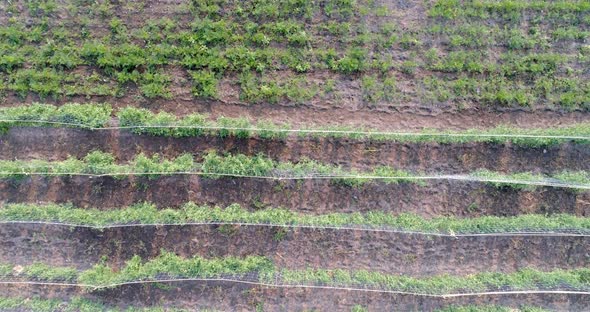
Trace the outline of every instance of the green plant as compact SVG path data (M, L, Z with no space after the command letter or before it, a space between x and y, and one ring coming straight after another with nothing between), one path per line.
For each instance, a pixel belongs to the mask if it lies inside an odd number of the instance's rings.
M213 72L204 70L196 71L190 72L193 80L192 92L194 96L200 97L214 99L218 96L217 90L218 84L218 80Z

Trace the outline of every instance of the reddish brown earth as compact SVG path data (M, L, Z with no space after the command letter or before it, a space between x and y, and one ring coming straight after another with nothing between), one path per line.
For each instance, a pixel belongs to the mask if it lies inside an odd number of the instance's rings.
M162 283L155 285L129 285L108 290L86 293L79 289L70 287L23 285L10 285L0 288L0 296L39 296L67 300L73 296L78 295L122 307L135 306L159 306L164 302L167 306L183 307L191 309L206 308L224 311L252 311L259 307L269 311L307 311L311 310L328 311L350 311L355 305L368 306L370 311L430 311L452 305L466 305L473 304L484 305L491 304L518 307L525 305L541 307L557 311L586 311L589 296L576 294L531 294L489 295L446 298L328 289L302 288L282 288L258 286L229 282L189 282Z
M0 159L32 159L63 160L69 156L82 157L94 150L100 150L114 154L119 161L129 161L141 152L150 154L157 153L170 158L185 153L192 153L198 157L209 150L254 155L261 153L276 160L297 162L304 157L327 163L367 170L379 165L387 165L397 168L420 172L467 173L483 168L504 172L533 171L547 173L565 170L590 170L590 162L581 160L590 158L590 148L584 144L566 143L549 147L532 148L509 144L476 143L454 144L422 143L401 143L397 142L327 138L308 139L293 137L283 140L268 140L256 138L247 139L211 137L176 138L135 135L126 131L94 131L66 128L28 128L13 128L5 135L0 136Z
M32 203L70 203L79 207L96 207L102 209L119 208L146 201L152 202L159 207L177 207L191 201L201 204L218 205L223 207L236 203L251 209L258 209L266 207L281 207L302 212L317 214L332 212L364 212L376 210L396 213L411 212L426 216L456 216L460 217L490 215L502 216L529 213L569 213L581 216L590 216L590 192L577 192L567 188L539 187L534 190L520 190L509 188L498 188L477 182L455 181L432 181L423 186L407 183L394 184L368 183L358 188L335 184L326 180L287 181L241 178L205 179L197 176L176 176L162 177L150 180L146 177L130 177L117 180L111 177L91 177L77 176L45 177L37 176L20 179L0 179L0 198L7 203L27 202Z
M0 255L0 262L25 265L40 261L56 266L72 266L82 269L90 268L106 255L109 265L119 267L136 254L146 260L158 256L163 249L185 257L196 255L212 257L260 255L270 258L278 267L296 269L315 267L330 269L370 270L391 274L401 274L415 276L428 276L439 274L462 275L488 271L509 273L529 266L542 270L583 268L590 264L590 256L586 252L590 247L590 241L584 237L516 236L442 237L426 235L350 230L317 229L303 228L297 229L263 226L199 225L169 226L142 226L104 229L76 228L55 225L5 224L0 227L0 245L2 250L11 250Z

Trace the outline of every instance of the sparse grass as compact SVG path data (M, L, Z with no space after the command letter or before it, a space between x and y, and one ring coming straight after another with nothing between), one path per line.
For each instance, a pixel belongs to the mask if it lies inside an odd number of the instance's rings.
M394 230L441 234L503 233L510 232L547 232L558 231L590 233L590 219L567 214L544 215L530 214L507 217L486 216L471 218L445 217L426 218L410 213L403 213L398 215L376 211L367 213L335 213L312 215L300 213L280 208L267 208L254 211L249 211L236 204L223 208L197 205L189 202L178 209L158 209L154 204L145 203L119 209L103 210L89 208L78 208L68 205L5 204L0 209L0 221L29 221L56 222L86 226L100 227L125 224L178 224L220 222L235 223L267 224L281 226L300 226L374 228L382 228Z

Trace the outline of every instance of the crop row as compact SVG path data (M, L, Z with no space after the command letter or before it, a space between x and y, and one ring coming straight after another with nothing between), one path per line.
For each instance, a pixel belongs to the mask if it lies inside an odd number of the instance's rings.
M79 297L74 297L66 301L55 299L26 298L14 297L0 297L0 309L23 311L46 312L53 312L57 311L66 312L187 312L191 311L208 312L219 311L215 309L202 309L194 310L195 308L189 309L169 307L154 306L148 307L129 307L124 309L112 307L96 300L92 300ZM501 306L479 306L472 305L468 306L450 306L433 312L548 312L548 310L530 306L523 306L518 308ZM368 309L360 305L355 305L349 312L368 312ZM257 306L257 311L261 310Z
M95 151L88 154L82 159L71 157L63 161L29 160L31 161L9 160L0 160L0 178L22 179L30 175L44 175L48 176L61 175L105 175L120 178L130 175L144 175L153 180L163 175L182 174L196 174L213 179L225 176L234 177L254 177L278 179L304 179L309 178L328 179L337 184L359 187L366 183L378 181L385 183L413 183L425 186L424 180L435 179L453 179L486 182L499 188L508 187L522 189L534 189L537 185L556 186L582 190L590 188L590 173L583 171L566 171L548 176L526 172L505 174L482 169L465 176L426 176L392 168L388 166L379 166L370 171L361 172L354 169L346 170L339 166L323 164L305 158L296 163L290 162L277 162L261 154L254 156L240 154L219 156L214 150L202 156L202 162L196 162L192 154L184 154L174 159L163 159L157 154L147 156L142 153L126 164L117 164L112 154Z
M567 141L583 144L590 144L590 124L584 123L558 128L524 129L503 126L486 130L474 129L460 132L440 131L435 132L428 130L411 134L398 134L348 127L303 127L295 130L289 124L280 124L262 120L254 124L245 118L236 118L220 117L215 120L204 114L194 113L181 118L166 112L155 113L146 109L126 107L119 110L115 115L118 119L118 126L137 134L147 134L155 136L183 137L208 136L247 138L256 137L264 139L283 139L290 135L315 138L320 137L347 138L360 140L365 139L377 141L456 143L478 142L509 143L529 147L551 146ZM5 108L0 108L0 133L5 132L10 128L19 126L36 127L42 126L69 127L78 127L87 129L116 128L108 126L113 112L109 104L78 104L70 103L58 107L44 104L36 104ZM578 139L560 139L559 136L570 137L578 137Z
M157 224L226 223L255 224L264 224L291 227L334 227L366 229L381 229L450 235L459 234L519 232L547 232L590 233L590 219L566 214L543 215L533 214L506 217L486 216L471 218L443 217L426 218L410 213L394 214L377 211L362 213L334 213L315 215L304 214L280 208L269 208L253 211L241 208L238 204L233 204L225 208L205 206L188 203L177 209L157 209L155 205L143 203L120 209L101 210L93 208L78 208L68 205L49 204L45 205L25 204L6 204L0 208L0 222L55 222L69 225L90 226L100 228L112 226L133 224L137 226Z
M443 275L421 278L386 274L363 270L356 271L315 269L293 270L277 268L272 261L264 257L250 256L243 258L232 257L207 259L197 256L190 258L182 258L173 253L162 250L161 255L145 262L138 256L134 256L119 270L115 270L103 263L98 263L90 269L81 271L68 267L54 267L41 263L36 263L29 266L22 266L15 270L14 264L0 264L0 276L7 278L22 278L28 280L77 283L84 287L94 288L115 287L119 284L137 281L154 280L165 278L218 278L224 276L239 280L245 278L249 281L276 285L322 285L338 287L357 287L371 289L441 295L447 294L481 292L500 289L507 290L556 290L561 289L587 291L590 287L590 269L558 270L544 272L529 268L508 274L491 272L484 272L466 276L457 276Z

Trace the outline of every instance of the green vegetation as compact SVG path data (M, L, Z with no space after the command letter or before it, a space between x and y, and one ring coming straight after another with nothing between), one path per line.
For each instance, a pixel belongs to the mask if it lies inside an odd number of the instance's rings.
M452 306L437 310L435 312L548 312L550 311L542 308L528 306L521 306L517 308L504 306L490 305L481 306L473 305L466 306Z
M154 98L172 98L190 93L202 100L240 100L247 103L281 103L338 102L342 96L351 97L367 105L419 103L428 104L450 103L454 105L527 107L544 106L586 110L590 108L590 81L586 68L590 59L590 52L585 44L590 36L587 1L511 1L437 0L426 3L426 13L417 13L421 23L408 23L392 12L397 11L405 17L407 8L392 8L370 0L277 1L235 0L191 1L185 5L166 9L160 18L147 17L144 5L113 2L65 0L58 6L52 1L7 1L0 6L10 17L0 31L0 94L26 97L31 94L59 99L75 96L127 97L139 102ZM393 83L396 79L411 81L398 90ZM227 81L235 81L235 91L227 92ZM339 81L335 89L327 82ZM351 83L362 88L350 88ZM146 17L132 19L125 16Z
M501 126L496 128L485 130L474 129L460 132L444 132L432 130L428 130L412 135L388 134L370 130L340 127L336 128L322 128L314 127L293 131L289 125L279 125L268 122L261 122L254 124L243 118L231 118L221 117L215 122L209 119L207 115L193 114L180 118L165 112L156 113L143 109L128 107L121 110L117 115L121 126L132 127L131 131L137 134L148 134L158 136L184 137L206 135L220 136L224 137L230 135L243 138L250 137L277 138L283 138L293 133L303 137L341 137L379 141L419 142L456 143L478 142L501 143L509 142L513 144L530 147L549 146L559 144L564 139L554 138L533 137L537 136L576 136L589 138L571 140L577 143L590 144L590 124L585 123L559 128L523 129ZM239 128L232 130L225 130L220 128ZM512 135L523 135L526 137L512 137ZM159 128L166 125L170 128Z
M334 183L352 186L360 186L374 179L369 177L378 177L383 183L396 183L400 182L413 183L421 183L411 179L412 175L408 172L400 171L387 167L377 167L371 172L358 172L354 170L346 171L340 167L329 165L324 165L312 160L304 159L297 163L283 162L276 162L262 155L248 156L240 154L221 156L213 152L204 155L202 163L195 163L192 155L184 154L172 160L160 159L159 155L155 154L150 157L143 154L137 155L134 160L127 164L116 164L114 156L97 150L80 159L71 157L63 161L46 161L42 160L22 161L17 160L13 161L0 160L0 177L18 179L23 178L31 174L50 175L73 175L78 174L111 175L117 178L122 178L128 174L142 174L151 178L178 173L196 173L201 174L206 178L214 179L224 175L233 176L247 176L283 178L302 178L312 176L335 176Z
M86 299L82 297L75 297L71 298L67 301L56 299L28 298L6 297L0 297L0 310L17 311L48 312L54 312L58 311L63 312L184 312L195 311L193 308L189 309L184 309L158 306L148 307L130 307L123 309L109 306L101 302L94 300ZM212 312L217 310L205 309L198 309L197 311L204 312L208 311Z
M19 126L42 126L65 127L74 127L89 128L104 127L110 119L112 110L110 105L106 104L80 104L70 103L58 107L50 105L37 103L30 105L4 108L0 108L0 133L6 132L10 127ZM13 120L11 121L2 121L4 120ZM30 120L35 122L26 122Z
M0 309L41 312L53 312L57 311L70 312L172 312L182 312L195 311L192 309L185 309L155 306L151 307L130 307L125 309L121 309L108 306L99 301L91 300L80 297L74 297L66 302L61 300L53 299L32 298L0 297ZM470 305L468 306L452 306L435 311L438 312L548 312L548 310L529 306L522 306L517 308L502 306L480 306ZM358 305L351 309L351 312L364 312L368 310L362 306ZM209 309L200 309L196 311L216 311Z
M473 176L490 180L498 180L498 182L486 182L499 188L507 187L519 189L534 189L535 185L528 184L525 182L547 181L556 183L586 185L590 185L590 173L584 171L574 172L564 171L549 178L543 176L543 175L527 172L508 174L504 174L487 170L479 170L472 174ZM521 181L526 183L516 183L512 181Z
M197 256L185 259L163 250L160 256L144 262L138 256L134 256L120 270L115 270L103 263L98 264L90 269L79 272L75 278L77 282L90 288L105 287L116 287L117 284L144 280L155 280L163 278L211 278L230 275L238 279L246 274L254 273L258 281L272 284L276 283L291 285L314 285L318 284L339 287L360 287L364 288L430 294L445 294L471 292L483 292L497 289L516 290L557 289L564 286L568 289L585 290L590 289L590 269L557 270L544 272L528 268L510 274L487 272L463 276L442 275L422 278L416 278L361 270L357 271L313 269L293 270L277 268L268 258L252 256L241 259L233 257L207 259ZM60 281L66 279L73 279L70 268L50 268L51 272L68 272L61 275L57 274L49 277L42 274L22 275L13 271L9 276L14 276L47 281ZM28 271L28 267L23 267L24 271Z
M405 213L398 215L376 211L367 213L333 213L317 215L303 214L280 208L269 208L253 211L249 211L236 204L224 208L204 206L188 203L177 209L157 209L155 205L144 203L120 209L105 210L76 208L68 205L5 204L0 210L0 221L26 221L55 222L101 228L113 225L130 224L178 224L220 222L235 223L266 224L284 226L299 226L377 228L428 233L453 234L524 232L573 232L590 233L590 219L566 214L544 215L529 214L509 217L486 216L474 218L440 217L426 219L415 214Z
M447 144L457 143L480 142L498 144L509 143L527 147L542 147L554 145L569 141L580 144L590 144L590 124L582 123L560 128L522 129L502 126L485 130L474 129L458 132L427 130L409 135L384 133L373 130L342 127L310 127L292 131L290 125L276 124L269 121L260 121L255 124L244 118L236 118L220 117L214 120L203 114L191 114L181 118L166 112L154 113L146 109L126 107L117 112L120 127L128 127L131 132L138 134L147 134L157 136L186 137L203 136L235 137L240 138L259 137L265 139L283 139L291 135L316 138L321 137L348 138L362 140L408 142L433 142ZM0 122L0 128L4 131L15 126L61 126L99 129L106 126L110 118L111 110L109 104L67 104L59 107L43 104L32 104L34 105L5 108L0 108L0 120L16 120ZM561 139L560 136L573 137L580 137L580 139ZM35 120L39 122L26 122Z
M184 154L172 160L162 159L157 153L150 156L139 154L128 164L117 164L113 155L95 150L81 159L70 157L63 161L54 161L36 160L24 161L16 160L12 161L0 160L0 178L22 179L31 174L51 176L52 175L108 175L118 178L123 178L127 175L144 175L151 179L164 175L171 175L177 173L201 174L204 178L216 179L225 176L265 177L279 179L325 178L336 184L354 187L359 187L366 183L378 181L384 183L413 183L424 186L426 185L420 174L415 174L385 166L377 166L371 171L346 170L339 166L324 164L305 158L296 163L288 162L277 162L261 154L250 156L240 154L220 156L214 150L202 156L202 163L195 162L192 155ZM571 172L566 171L550 176L535 175L528 172L508 174L479 170L472 174L473 178L480 179L497 187L534 188L536 182L540 185L550 184L559 184L569 188L584 190L590 186L590 174L584 171ZM457 176L457 180L464 178L468 180L471 176Z

